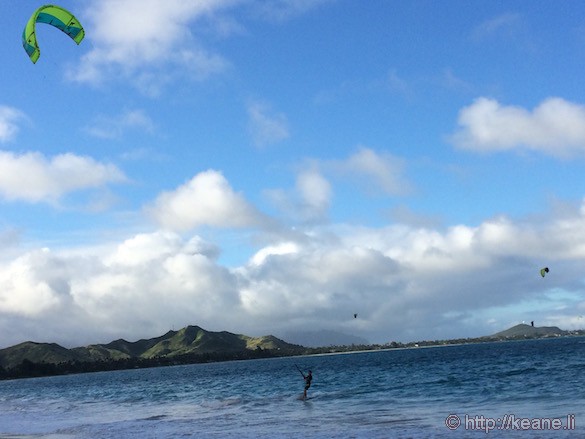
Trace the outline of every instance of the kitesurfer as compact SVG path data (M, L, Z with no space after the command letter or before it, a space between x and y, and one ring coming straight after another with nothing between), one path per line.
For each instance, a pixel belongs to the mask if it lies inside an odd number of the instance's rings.
M305 381L305 385L304 392L302 398L302 399L306 399L307 397L307 390L310 388L312 380L312 371L308 369L308 373L306 376L303 372L295 363L295 366L302 376Z
M313 371L309 370L307 375L302 374L305 381L304 393L303 394L303 399L306 399L307 397L307 392L311 385L312 379L312 372Z

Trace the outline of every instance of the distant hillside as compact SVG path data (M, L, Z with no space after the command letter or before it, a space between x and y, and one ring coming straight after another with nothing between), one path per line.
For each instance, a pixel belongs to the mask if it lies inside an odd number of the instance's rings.
M113 341L107 344L98 344L68 349L53 343L43 343L27 342L0 350L0 367L10 369L20 365L25 361L33 363L59 364L71 362L102 362L135 359L171 358L189 355L218 354L231 354L242 352L259 350L284 351L299 351L300 346L287 343L273 336L253 337L225 332L215 332L207 331L197 326L189 326L177 331L170 331L159 337L131 342L121 339Z
M508 329L489 336L491 338L535 338L567 335L569 333L557 327L536 327L525 324L519 324Z
M9 368L22 363L24 359L38 363L61 363L69 361L80 361L84 359L83 354L69 350L57 344L51 343L37 343L28 341L5 349L0 350L0 367Z

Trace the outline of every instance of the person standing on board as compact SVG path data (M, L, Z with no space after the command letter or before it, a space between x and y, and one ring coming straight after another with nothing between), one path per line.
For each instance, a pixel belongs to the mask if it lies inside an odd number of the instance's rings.
M305 381L304 393L303 394L303 399L306 399L307 397L307 392L311 385L312 379L312 372L313 371L309 370L307 375L305 375L301 372Z

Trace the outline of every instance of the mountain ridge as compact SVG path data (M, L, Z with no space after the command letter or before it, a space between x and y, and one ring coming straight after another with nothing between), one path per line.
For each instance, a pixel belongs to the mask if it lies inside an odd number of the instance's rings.
M68 349L55 343L40 343L27 341L11 347L0 349L0 367L7 369L13 368L24 362L38 363L59 364L71 362L86 362L113 361L135 359L141 359L146 360L163 357L170 358L188 355L220 354L235 354L241 352L260 350L279 351L296 351L303 347L288 343L271 335L255 337L223 331L219 332L208 331L198 326L190 325L177 331L169 331L162 336L131 342L121 338L105 344L92 344L82 347L76 347Z

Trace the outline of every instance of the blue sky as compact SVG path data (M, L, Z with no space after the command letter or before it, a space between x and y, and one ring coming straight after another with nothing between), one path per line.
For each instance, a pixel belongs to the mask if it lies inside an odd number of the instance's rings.
M523 321L572 329L583 327L585 243L585 90L581 84L585 67L585 6L579 1L455 1L243 0L118 0L59 2L82 22L87 36L78 46L57 29L40 23L36 29L42 56L33 65L21 46L22 29L39 2L9 0L2 3L0 34L0 348L26 340L55 341L67 346L155 336L189 324L250 335L285 334L297 331L334 330L378 342L468 337L491 334ZM551 269L546 279L538 274L543 265Z

